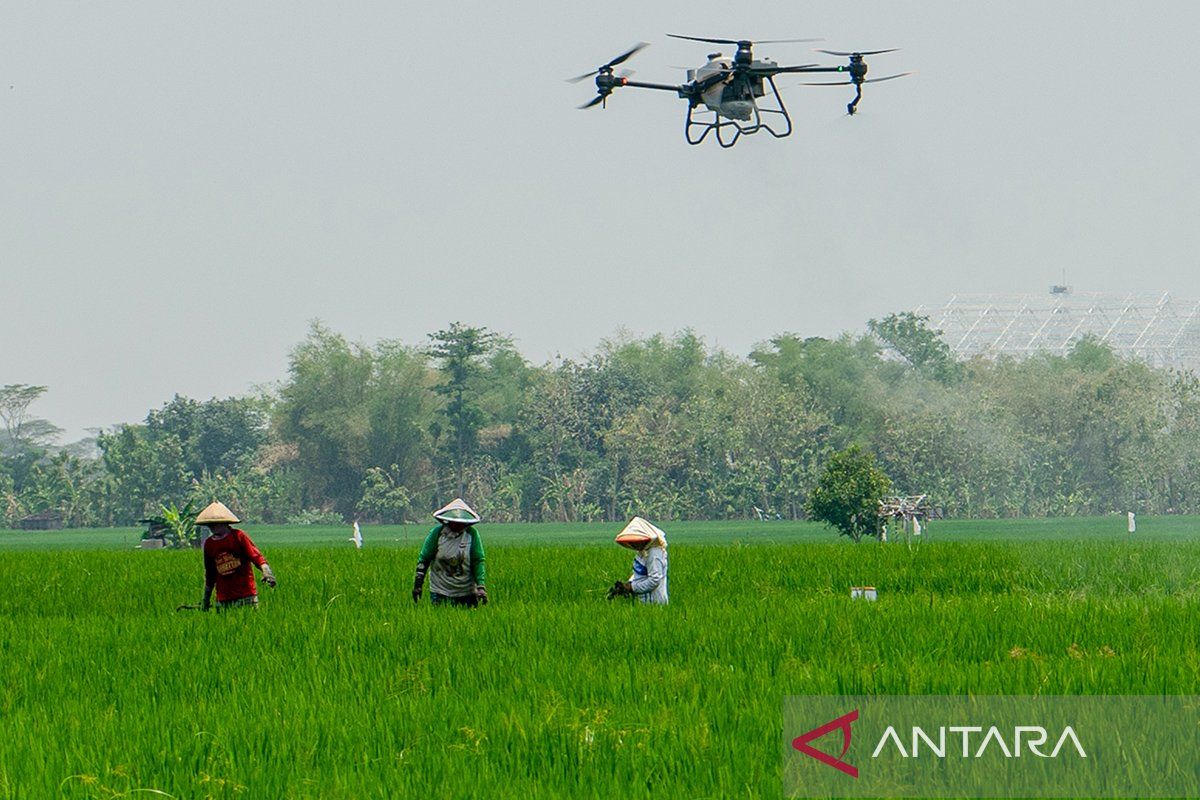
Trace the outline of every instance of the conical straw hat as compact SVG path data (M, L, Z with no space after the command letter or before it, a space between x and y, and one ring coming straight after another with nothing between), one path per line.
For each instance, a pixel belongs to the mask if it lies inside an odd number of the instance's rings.
M441 522L461 522L472 524L480 522L481 518L462 498L456 498L440 509L434 512L433 517Z
M632 549L640 549L648 545L667 546L664 532L643 518L635 516L615 538L616 543Z
M234 524L240 522L239 518L234 515L222 502L213 502L199 513L196 519L196 525L208 525L222 523Z

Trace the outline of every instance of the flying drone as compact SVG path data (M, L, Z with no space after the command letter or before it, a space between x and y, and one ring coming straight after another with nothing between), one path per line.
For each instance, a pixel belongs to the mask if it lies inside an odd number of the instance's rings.
M855 86L855 96L847 106L848 115L856 114L864 84L895 79L912 73L901 73L879 78L867 78L868 66L864 57L892 52L896 49L846 52L822 50L816 52L850 59L847 65L823 66L812 64L781 66L769 59L756 59L752 52L753 45L818 41L811 39L762 40L757 41L698 37L668 34L672 38L723 45L736 45L736 51L731 58L719 52L709 54L707 63L697 69L687 69L687 82L676 85L630 80L631 71L614 74L614 69L648 45L640 43L592 71L568 80L575 83L594 76L598 95L580 108L606 107L607 99L617 88L628 87L671 91L689 102L685 124L685 138L690 145L699 145L711 132L722 148L732 147L742 137L765 131L777 138L788 137L793 131L791 118L776 86L775 77L782 74L848 73L848 80L806 84L804 85ZM760 105L760 99L766 99L766 105Z

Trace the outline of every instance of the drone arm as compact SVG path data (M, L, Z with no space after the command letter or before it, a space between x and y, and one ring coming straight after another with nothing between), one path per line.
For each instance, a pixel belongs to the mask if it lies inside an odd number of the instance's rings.
M783 67L771 70L773 74L790 73L838 73L847 72L848 68L844 66L828 67L806 66L795 67Z
M625 79L621 81L621 85L629 87L642 88L678 92L683 88L678 85L671 85L636 81Z

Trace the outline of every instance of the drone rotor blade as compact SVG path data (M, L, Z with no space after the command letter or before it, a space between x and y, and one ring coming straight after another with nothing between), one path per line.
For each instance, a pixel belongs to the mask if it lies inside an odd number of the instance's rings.
M718 44L740 45L742 41L748 41L753 45L763 44L794 43L817 42L824 40L820 38L803 38L787 39L765 40L737 40L718 38L699 37L671 34L666 35L670 37L687 40Z
M577 83L594 76L604 70L611 70L611 68L623 62L641 50L648 46L648 43L640 42L625 52L606 63L595 70L573 78L566 79L566 82L573 83Z
M901 73L882 77L865 79L862 83L872 83L886 81L911 75L916 73L910 72ZM798 85L813 86L842 86L853 85L853 81L838 81L836 82L806 82Z
M601 103L606 99L606 95L598 95L589 102L577 107L581 110L590 108L595 106Z
M640 42L624 53L608 62L605 66L608 67L612 67L624 62L626 60L649 45L645 42Z
M716 44L730 44L735 45L739 44L738 40L698 37L673 34L666 34L668 37L687 40L711 43Z
M886 49L871 51L862 51L846 52L821 49L817 49L816 52L820 52L829 55L842 57L859 56L869 56L899 51L899 48Z

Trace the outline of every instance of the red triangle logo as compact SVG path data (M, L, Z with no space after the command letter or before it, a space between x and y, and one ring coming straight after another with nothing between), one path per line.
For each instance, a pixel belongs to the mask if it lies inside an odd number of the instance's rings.
M794 739L792 743L793 748L854 778L858 778L859 772L857 768L841 760L847 754L851 741L851 724L859 718L859 710L855 710L809 731ZM812 747L809 743L839 729L843 732L843 745L840 755L836 757Z

